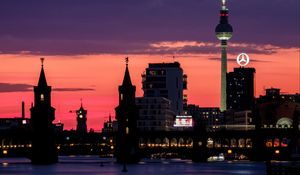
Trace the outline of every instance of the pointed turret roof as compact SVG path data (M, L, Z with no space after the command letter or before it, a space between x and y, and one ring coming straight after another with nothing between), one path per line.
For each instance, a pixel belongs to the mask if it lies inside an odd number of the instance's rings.
M43 64L43 60L45 59L41 58L42 63L41 68L40 77L39 78L38 85L39 87L43 87L47 86L47 83L44 71Z
M82 100L81 98L81 105L79 109L80 110L84 111L82 110L84 110Z
M132 86L132 84L129 72L128 65L128 56L126 59L126 67L123 81L122 86Z

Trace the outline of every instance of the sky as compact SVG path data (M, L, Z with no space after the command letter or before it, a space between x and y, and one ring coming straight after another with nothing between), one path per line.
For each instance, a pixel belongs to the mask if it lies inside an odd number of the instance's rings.
M115 117L114 109L118 104L118 85L121 84L125 69L125 57L129 56L129 68L132 80L137 88L136 96L142 96L143 92L141 88L141 75L149 63L179 61L184 71L188 76L188 89L185 93L188 97L188 104L196 104L202 107L219 107L220 101L220 45L215 36L214 30L219 21L220 0L129 0L125 1L117 0L29 0L25 1L11 0L0 0L0 117L21 117L21 102L25 101L26 111L26 117L30 117L29 109L33 99L32 86L36 85L41 67L40 58L45 57L44 67L48 84L52 86L52 106L56 108L56 122L60 121L65 124L65 129L76 129L76 115L68 111L79 109L81 97L84 108L88 109L87 119L88 128L100 130L110 114ZM299 0L228 0L229 21L233 28L233 36L228 43L228 72L239 65L234 61L239 53L244 52L250 56L250 64L246 66L256 68L255 93L257 97L264 94L264 89L272 87L280 88L285 93L300 93L300 54L299 50L300 40Z

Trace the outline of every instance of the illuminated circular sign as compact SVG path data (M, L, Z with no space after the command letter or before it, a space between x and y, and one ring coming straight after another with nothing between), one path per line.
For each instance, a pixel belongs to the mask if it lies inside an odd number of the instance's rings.
M237 62L240 66L244 67L245 66L249 63L250 59L248 55L245 53L240 53L237 57Z

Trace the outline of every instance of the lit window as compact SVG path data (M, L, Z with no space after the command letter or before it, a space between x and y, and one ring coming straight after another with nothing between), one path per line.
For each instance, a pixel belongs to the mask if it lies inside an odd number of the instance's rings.
M273 145L272 139L267 139L266 143L266 147L272 147Z
M154 71L149 71L149 74L152 75L156 75L156 72Z
M129 129L130 128L126 127L126 134L129 134Z
M44 94L41 94L40 96L40 100L43 101L44 101Z
M287 147L290 141L290 139L284 138L283 138L281 143L281 147ZM299 141L299 143L300 143L300 142Z
M273 146L275 147L279 147L280 145L280 141L277 137L275 140L274 138L274 142Z
M207 143L207 148L213 148L213 144L214 142L212 138L208 138Z
M121 92L120 97L120 99L123 100L123 94Z

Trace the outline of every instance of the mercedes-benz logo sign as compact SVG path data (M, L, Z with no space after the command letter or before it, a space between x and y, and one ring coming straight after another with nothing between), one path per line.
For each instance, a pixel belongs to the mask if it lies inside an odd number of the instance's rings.
M249 63L250 59L248 55L245 53L240 53L237 57L237 62L240 66L244 67L245 66Z

